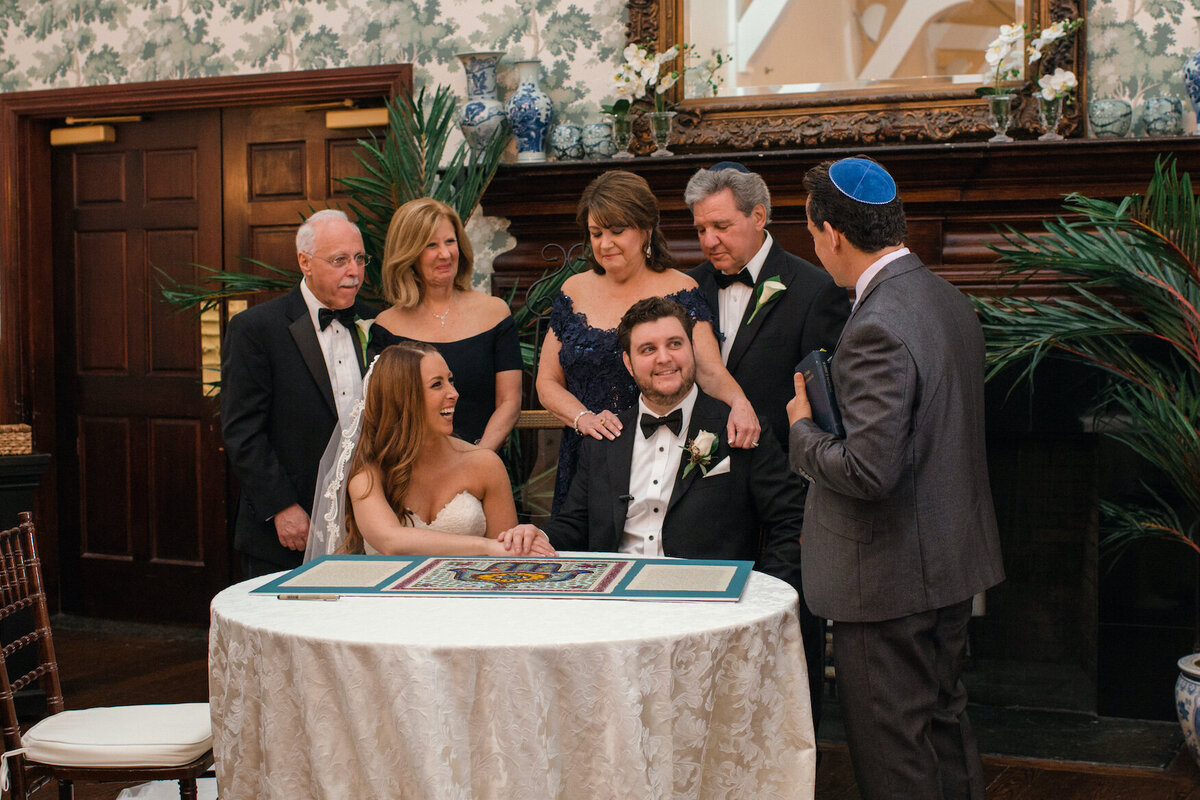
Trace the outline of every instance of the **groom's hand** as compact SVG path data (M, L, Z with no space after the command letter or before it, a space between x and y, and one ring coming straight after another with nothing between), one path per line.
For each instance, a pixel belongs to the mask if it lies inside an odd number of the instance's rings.
M499 534L497 540L513 555L554 557L558 554L550 544L546 534L534 525L526 524L520 524Z
M277 513L273 519L279 541L285 548L292 550L303 551L306 546L309 527L309 516L298 503L293 505Z

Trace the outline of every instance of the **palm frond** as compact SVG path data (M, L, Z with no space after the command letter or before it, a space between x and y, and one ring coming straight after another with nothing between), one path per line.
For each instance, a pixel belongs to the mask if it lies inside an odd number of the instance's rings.
M1070 194L1063 207L1072 217L1044 221L1042 232L1030 235L1009 228L1002 235L1005 244L992 248L1001 258L1001 273L1025 278L1050 269L1065 278L1073 296L1042 301L1019 297L974 299L987 340L988 379L1014 368L1019 379L1029 378L1050 354L1094 366L1107 376L1107 385L1095 403L1100 432L1128 446L1160 471L1187 510L1191 525L1182 524L1178 511L1156 494L1157 506L1148 510L1104 501L1109 545L1120 549L1139 537L1154 536L1182 542L1200 552L1197 529L1200 518L1200 270L1200 200L1193 194L1188 174L1177 175L1174 159L1160 157L1145 195L1132 195L1116 202Z
M299 271L279 268L256 259L242 257L243 261L274 274L266 275L255 273L228 271L194 263L189 264L208 276L208 280L201 283L184 283L156 267L162 299L166 302L177 306L180 311L194 309L198 315L216 307L224 300L252 296L261 292L288 289L296 285L300 278Z
M1177 511L1146 485L1145 487L1157 504L1152 506L1125 504L1104 500L1099 501L1103 527L1106 533L1099 545L1113 564L1129 546L1142 539L1151 538L1185 545L1200 555L1200 547L1197 543L1195 525L1186 526Z

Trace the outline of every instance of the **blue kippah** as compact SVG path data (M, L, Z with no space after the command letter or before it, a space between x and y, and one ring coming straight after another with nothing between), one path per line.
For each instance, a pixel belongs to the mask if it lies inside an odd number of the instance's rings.
M712 171L717 171L731 169L738 172L747 174L750 172L745 166L740 163L732 161L721 161L709 168Z
M896 184L888 172L876 162L863 158L846 158L836 162L829 167L829 176L835 187L845 195L858 202L874 205L882 205L890 202L897 197Z

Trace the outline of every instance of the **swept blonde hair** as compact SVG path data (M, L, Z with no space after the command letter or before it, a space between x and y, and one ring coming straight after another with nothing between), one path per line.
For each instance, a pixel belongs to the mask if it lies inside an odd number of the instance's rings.
M409 201L396 210L390 222L386 238L382 268L382 291L388 302L401 308L414 308L422 299L424 287L415 266L426 245L432 240L441 221L447 219L453 224L459 251L458 267L453 286L462 292L470 289L473 270L473 250L461 220L455 210L446 204L428 197Z

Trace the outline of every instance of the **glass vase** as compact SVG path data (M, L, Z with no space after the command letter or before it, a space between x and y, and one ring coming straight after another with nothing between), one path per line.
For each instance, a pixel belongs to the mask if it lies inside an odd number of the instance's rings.
M993 94L986 96L989 112L989 124L995 134L987 142L992 143L1004 143L1014 141L1012 137L1008 136L1007 131L1012 121L1012 103L1015 97L1011 94Z
M677 112L669 111L657 111L646 113L650 123L651 134L655 145L655 150L651 153L651 157L660 157L674 155L667 148L670 136L671 122Z
M1045 132L1037 138L1041 141L1058 141L1064 139L1057 131L1062 114L1062 96L1049 100L1039 96L1039 118Z
M635 157L629 150L632 139L632 120L628 114L621 114L612 116L612 131L613 143L616 149L613 158L625 159Z

